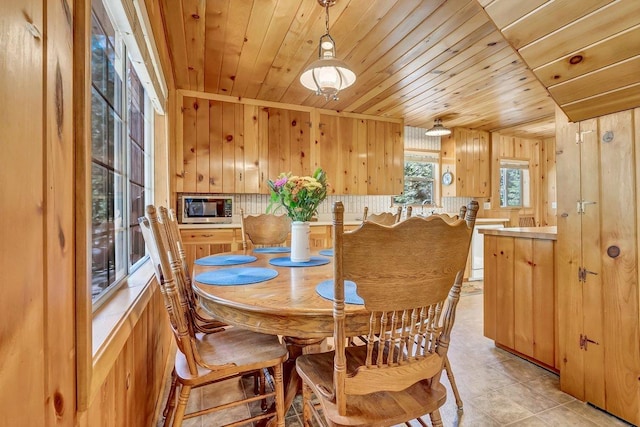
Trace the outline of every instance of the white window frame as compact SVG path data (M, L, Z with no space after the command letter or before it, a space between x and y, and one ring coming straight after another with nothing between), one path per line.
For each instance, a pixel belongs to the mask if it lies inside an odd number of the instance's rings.
M404 163L410 162L420 162L433 164L433 177L430 181L432 186L432 198L431 203L423 205L431 207L436 206L439 199L439 186L438 186L440 163L440 156L438 151L422 150L407 150L404 154ZM391 199L394 205L413 206L424 206L420 203L408 202L402 203L395 200L400 196L395 196ZM411 177L404 176L405 187L407 182L413 180ZM403 165L403 171L405 166ZM403 195L404 193L404 187L403 189Z
M114 217L114 222L118 228L114 239L115 251L115 269L116 279L105 288L94 298L90 290L92 308L94 312L111 297L115 291L127 282L128 276L141 266L147 258L146 254L134 264L130 264L131 243L130 238L131 212L129 188L130 154L129 122L130 118L128 109L129 89L127 82L127 61L133 69L142 83L144 78L138 74L139 66L136 66L137 61L129 55L128 43L132 43L131 38L127 39L123 36L122 30L117 27L117 22L112 11L114 4L109 0L102 0L107 16L115 31L114 49L117 60L115 61L116 73L121 79L122 93L120 97L121 121L116 131L123 142L122 153L122 160L126 164L121 168L123 173L120 179L122 181L118 189L114 189L114 194L120 190L122 194L122 213L118 222ZM145 92L143 109L144 119L144 154L145 162L144 171L145 205L153 202L154 165L153 158L153 120L154 114L150 98L148 94L148 85L143 84ZM87 285L92 287L93 280ZM101 25L106 25L98 19Z
M529 160L510 158L499 158L499 164L500 168L499 173L499 204L501 209L517 209L530 207L531 201L531 187L530 180ZM503 204L503 199L506 203L506 194L503 196L507 189L503 187L502 174L505 169L516 169L521 171L520 195L521 205L509 205Z

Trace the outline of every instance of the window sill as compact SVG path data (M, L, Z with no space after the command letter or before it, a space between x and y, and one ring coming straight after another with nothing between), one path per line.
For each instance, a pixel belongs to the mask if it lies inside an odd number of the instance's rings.
M92 358L93 366L90 384L89 402L91 402L100 389L110 371L150 300L156 288L152 263L148 261L126 279L125 283L94 313L92 320Z

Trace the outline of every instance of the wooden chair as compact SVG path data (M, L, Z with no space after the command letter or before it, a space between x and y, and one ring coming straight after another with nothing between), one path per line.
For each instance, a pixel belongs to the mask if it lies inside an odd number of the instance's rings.
M291 228L291 220L288 216L284 215L263 214L254 216L249 215L245 217L243 210L241 208L241 225L243 249L248 249L248 242L252 243L254 247L277 246L284 246Z
M520 215L519 218L519 227L536 227L535 218L533 215Z
M318 422L321 418L319 408L330 426L390 426L429 414L434 426L442 426L439 410L446 400L446 391L440 381L448 348L478 204L472 201L468 220L460 219L450 223L439 216L424 218L414 217L393 226L385 226L368 222L352 232L343 232L343 204L337 201L333 206L334 222L334 335L335 351L298 357L296 368L303 382L303 413L305 426L311 425L312 414ZM354 281L367 309L371 314L367 345L347 347L345 332L344 280ZM312 394L318 399L319 405L312 404Z
M187 304L187 308L193 317L194 325L197 332L209 333L213 332L222 327L227 326L224 323L212 318L202 311L197 302L197 298L193 291L192 287L190 271L190 266L187 265L186 256L174 209L168 209L162 206L157 209L160 217L160 221L166 226L168 238L168 243L173 253L177 255L181 263L180 278L177 282L177 286L184 296L184 300Z
M182 267L176 278L177 289L182 293L185 306L191 316L194 332L209 333L218 332L229 325L212 318L202 310L197 302L197 298L193 291L191 284L190 268L187 264L185 251L174 210L162 207L157 208L161 223L165 225L168 239L167 244L171 247L172 253L177 254ZM170 416L175 407L175 395L178 384L177 376L174 368L171 374L171 384L163 413L166 427L170 420ZM261 371L254 375L254 394L264 393L265 374ZM160 265L159 258L152 253L151 256L156 266ZM143 234L151 232L141 222ZM266 408L266 399L262 406Z
M159 221L155 207L150 205L146 210L146 216L140 220L141 229L152 259L178 349L176 353L174 368L180 392L174 415L171 410L164 424L173 416L172 426L180 426L183 420L194 417L263 399L273 397L275 401L274 409L242 420L243 424L275 416L278 427L284 427L284 394L282 364L287 358L287 351L276 336L261 334L237 328L230 328L207 334L197 333L194 322L178 283L182 280L182 262L172 248L168 222ZM259 372L265 369L273 369L275 391L185 414L187 404L192 388L201 386L253 372Z
M368 214L368 207L364 207L363 222L365 221L374 222L383 225L391 225L400 221L402 212L402 207L398 207L396 213L389 212L385 212L377 214Z
M406 219L410 218L412 215L412 206L408 206L406 212Z

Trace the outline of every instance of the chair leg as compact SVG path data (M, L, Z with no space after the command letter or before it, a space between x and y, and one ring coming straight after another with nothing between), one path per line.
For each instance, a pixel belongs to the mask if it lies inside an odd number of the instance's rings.
M448 378L451 385L452 389L456 402L459 411L463 411L463 403L460 396L450 364L447 356L445 356L444 363L444 367Z
M175 427L181 427L182 423L184 417L187 404L191 389L191 386L182 385L178 399L178 404L176 408L172 426Z
M433 427L443 427L443 424L439 410L435 410L435 411L429 414L430 415L431 423Z
M283 369L282 364L279 364L274 367L274 383L276 395L275 400L277 423L277 427L285 427L284 399Z
M174 368L171 374L171 384L163 412L164 422L163 427L168 427L174 411L175 405L175 398L178 379Z
M310 405L312 404L311 400L312 396L312 390L303 380L302 385L302 394L303 400L302 404L303 408L303 427L312 427L311 420L312 416L311 409Z
M266 391L266 377L265 373L263 369L261 369L256 375L256 381L258 381L259 385L259 391L258 389L259 394L264 395ZM261 400L261 410L266 411L268 407L267 400L266 398Z

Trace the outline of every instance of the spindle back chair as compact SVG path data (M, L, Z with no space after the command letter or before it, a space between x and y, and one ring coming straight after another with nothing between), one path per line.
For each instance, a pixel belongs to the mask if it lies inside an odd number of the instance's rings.
M343 218L344 208L340 201L333 206L334 224L334 352L304 355L297 359L297 370L303 381L303 416L309 424L313 413L318 418L317 406L312 403L312 393L317 397L324 416L330 425L394 425L428 414L434 426L442 426L438 408L446 401L446 392L440 381L448 348L478 204L473 201L465 218L449 221L437 215L426 218L412 217L390 227L365 221L361 227L350 232L344 232ZM371 316L366 346L346 346L344 293L345 279L355 282L357 290Z

